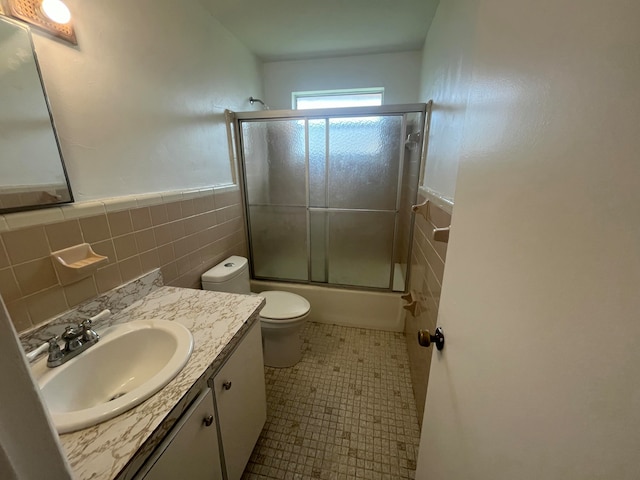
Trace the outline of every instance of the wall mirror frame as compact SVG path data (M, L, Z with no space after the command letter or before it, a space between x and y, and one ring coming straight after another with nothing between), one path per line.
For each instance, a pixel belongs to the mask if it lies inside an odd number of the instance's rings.
M0 214L56 206L74 201L50 105L38 62L30 27L0 14Z

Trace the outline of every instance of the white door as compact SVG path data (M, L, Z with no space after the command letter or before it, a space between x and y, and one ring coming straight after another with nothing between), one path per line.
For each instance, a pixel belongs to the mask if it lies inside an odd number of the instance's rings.
M464 131L451 235L438 319L446 334L445 350L433 354L416 478L420 480L640 479L640 23L640 2L621 0L610 2L554 0L481 0L476 11L473 50L468 53L473 75Z

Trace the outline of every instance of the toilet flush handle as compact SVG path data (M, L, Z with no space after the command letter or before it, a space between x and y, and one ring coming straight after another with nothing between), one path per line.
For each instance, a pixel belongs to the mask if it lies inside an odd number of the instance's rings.
M225 381L222 386L226 390L230 390L232 385L232 382L230 381Z

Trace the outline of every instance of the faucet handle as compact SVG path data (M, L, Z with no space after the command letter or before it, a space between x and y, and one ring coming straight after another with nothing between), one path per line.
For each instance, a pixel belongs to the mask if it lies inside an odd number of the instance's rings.
M61 337L65 342L65 351L69 352L73 351L81 347L82 343L82 339L83 331L79 324L77 327L67 326L64 332Z
M55 336L46 341L49 343L48 352L48 363L54 362L58 360L62 359L63 355L58 343L59 339L59 336Z
M56 350L61 351L58 344L59 336L53 336L35 349L27 353L26 352L26 357L29 362L35 361L40 355L46 351L50 354Z
M91 341L96 341L100 338L98 333L92 329L92 323L91 319L85 319L79 326L82 330L82 339L84 342Z
M80 325L79 325L75 327L69 326L67 326L61 336L62 340L66 341L67 342L75 339L81 335L82 333L82 329Z

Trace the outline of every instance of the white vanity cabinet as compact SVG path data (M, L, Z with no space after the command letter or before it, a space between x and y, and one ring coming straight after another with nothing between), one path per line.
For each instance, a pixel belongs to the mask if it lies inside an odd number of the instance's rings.
M256 321L232 354L211 381L217 408L219 430L223 455L223 461L227 480L239 480L243 472L266 420L266 399L260 322Z
M182 478L192 480L223 480L219 449L217 428L213 397L211 389L207 388L192 404L165 438L142 469L136 476L136 480L173 480Z
M256 321L209 382L209 388L202 392L167 435L135 477L135 480L174 480L178 479L201 480L239 480L242 474L266 420L266 399L260 322Z

